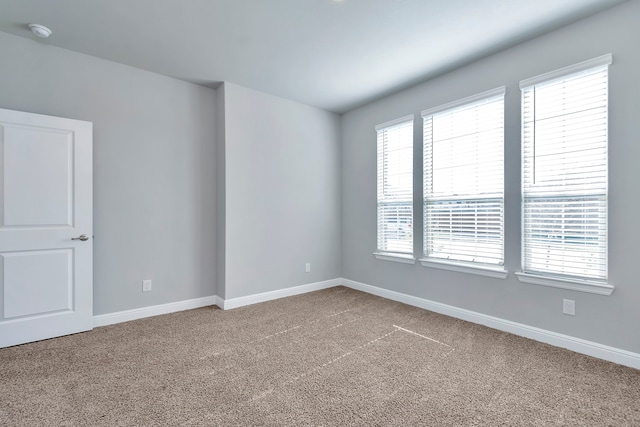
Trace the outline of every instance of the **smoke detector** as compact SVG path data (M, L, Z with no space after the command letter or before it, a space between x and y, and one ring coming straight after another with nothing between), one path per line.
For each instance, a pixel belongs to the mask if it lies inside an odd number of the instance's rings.
M52 31L48 28L42 25L38 24L29 24L28 26L35 35L42 38L48 38L52 33Z

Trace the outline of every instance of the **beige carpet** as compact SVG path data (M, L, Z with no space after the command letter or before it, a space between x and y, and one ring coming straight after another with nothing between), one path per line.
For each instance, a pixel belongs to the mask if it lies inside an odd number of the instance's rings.
M640 371L635 370L340 287L227 311L209 307L104 327L85 333L0 350L0 426L236 426L336 425L391 426L555 425L640 426Z

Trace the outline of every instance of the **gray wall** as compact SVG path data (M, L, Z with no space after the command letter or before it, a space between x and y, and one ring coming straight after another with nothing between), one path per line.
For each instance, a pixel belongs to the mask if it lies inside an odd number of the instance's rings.
M342 219L343 277L368 284L581 338L640 353L640 337L637 328L640 323L640 287L635 272L640 238L638 186L640 182L640 128L638 124L640 117L640 57L638 53L638 23L640 19L640 2L630 2L485 59L410 89L349 112L343 116L342 139L343 188ZM374 125L411 113L416 117L415 147L415 194L421 194L421 110L481 92L507 84L505 115L505 187L506 267L511 273L504 280L377 260L372 255L376 248L376 142ZM610 68L610 194L609 279L617 288L609 297L520 283L512 273L520 270L520 80L607 53L613 53L613 64ZM421 203L415 205L416 256L421 257ZM562 298L575 299L576 317L562 315Z
M341 277L340 218L340 118L335 114L230 84L214 90L0 32L0 50L3 54L3 65L0 69L0 107L85 120L94 122L94 311L96 315L213 295L231 298ZM141 280L153 279L153 292L141 293ZM305 274L304 265L310 261L312 271Z
M226 82L223 86L225 134L224 150L225 162L225 288L224 297L228 299L341 277L340 235L340 119L337 115L301 104L241 87ZM305 273L306 262L311 263L311 273Z
M215 91L200 86L50 46L39 42L0 33L0 51L3 55L0 70L0 107L4 108L85 120L94 124L94 315L206 296L215 295L215 160L214 141ZM153 292L142 294L140 285L143 279L153 279Z
M225 279L225 272L226 256L225 252L226 238L226 215L225 202L226 196L225 181L225 159L226 155L225 150L226 133L225 128L225 87L223 83L216 91L216 107L215 111L216 135L216 140L215 144L216 150L216 166L215 175L216 197L215 201L216 211L216 229L215 233L216 249L216 256L215 260L216 270L216 295L221 298L226 298Z

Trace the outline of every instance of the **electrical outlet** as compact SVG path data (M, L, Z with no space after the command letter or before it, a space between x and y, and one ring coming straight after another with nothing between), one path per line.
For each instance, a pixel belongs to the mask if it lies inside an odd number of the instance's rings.
M142 281L142 291L144 292L148 292L152 291L152 280L148 279Z
M308 273L311 271L311 263L306 263L305 268L305 272Z
M569 315L575 315L575 300L563 299L563 313Z

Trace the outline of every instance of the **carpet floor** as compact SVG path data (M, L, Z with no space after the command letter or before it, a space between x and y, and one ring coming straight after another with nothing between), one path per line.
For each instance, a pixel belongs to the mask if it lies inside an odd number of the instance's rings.
M545 426L549 425L640 426L640 371L341 287L338 287L226 311L209 307L97 328L93 331L0 350L0 426L480 426Z

